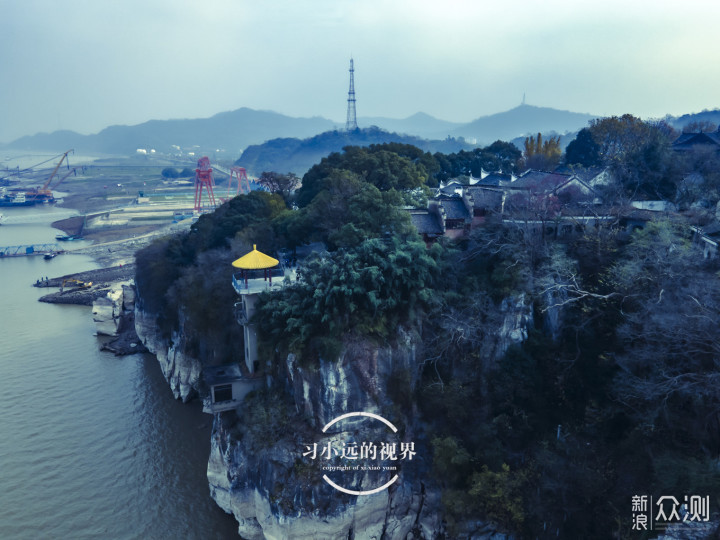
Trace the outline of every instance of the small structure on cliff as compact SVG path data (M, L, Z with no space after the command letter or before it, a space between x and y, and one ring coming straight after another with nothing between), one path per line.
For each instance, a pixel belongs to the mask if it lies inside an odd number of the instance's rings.
M253 250L233 262L232 266L239 269L239 273L233 275L232 284L236 291L240 295L242 300L237 305L237 320L244 328L245 354L245 360L247 368L250 373L256 372L259 367L259 363L257 351L257 337L255 325L250 323L254 312L254 307L259 293L275 287L282 287L282 282L284 275L284 271L278 267L280 261L257 250L256 245L253 245ZM277 280L273 286L273 276Z
M203 402L203 412L214 414L236 408L250 391L262 384L262 379L250 379L243 377L239 365L234 364L220 366L208 367L203 368L203 377L209 388L209 393Z

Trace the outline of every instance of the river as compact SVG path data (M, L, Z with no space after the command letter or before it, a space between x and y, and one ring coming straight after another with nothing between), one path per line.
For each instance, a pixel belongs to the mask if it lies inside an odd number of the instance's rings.
M37 279L97 268L92 259L81 255L61 255L48 262L38 255L0 260L3 291L0 312L0 395L5 403L0 418L0 539L69 538L158 538L238 538L235 519L221 511L210 497L206 474L212 416L203 414L198 403L184 405L174 399L154 357L145 354L120 357L100 351L89 307L43 304L36 300L49 290L31 287ZM8 218L0 228L0 246L54 242L56 231L48 225L53 221L73 214L60 206L0 210Z

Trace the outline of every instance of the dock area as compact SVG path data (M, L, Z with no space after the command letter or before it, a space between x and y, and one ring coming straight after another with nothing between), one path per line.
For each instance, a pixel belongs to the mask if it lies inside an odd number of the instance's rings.
M49 253L60 253L64 251L62 247L58 244L54 243L52 244L32 244L26 245L4 246L0 247L0 258L7 257L42 255Z
M135 264L120 265L56 277L36 282L34 286L40 288L60 288L65 282L65 286L62 292L57 291L41 297L39 301L49 303L85 305L92 305L93 301L106 295L116 283L134 279L135 271ZM93 284L88 287L80 287L75 284L79 282Z

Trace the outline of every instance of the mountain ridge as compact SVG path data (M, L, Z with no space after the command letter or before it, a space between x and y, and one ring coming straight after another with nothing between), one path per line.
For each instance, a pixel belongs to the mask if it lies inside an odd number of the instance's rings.
M94 134L85 135L68 130L24 136L1 147L13 149L62 151L71 147L82 153L95 153L115 155L135 154L138 148L154 149L162 153L175 153L174 145L188 152L218 154L218 150L225 151L221 158L234 161L246 148L279 138L294 138L303 139L342 128L341 124L320 116L306 117L293 117L272 111L244 107L230 111L223 111L209 117L162 120L153 119L136 125L111 125ZM509 141L539 132L546 133L571 134L586 126L589 121L601 116L523 104L509 110L479 117L467 123L445 121L421 111L402 119L369 116L358 118L360 127L376 127L394 133L432 140L450 139L463 137L470 144L484 146L498 140ZM697 119L720 118L720 111L714 110L665 118L677 127Z

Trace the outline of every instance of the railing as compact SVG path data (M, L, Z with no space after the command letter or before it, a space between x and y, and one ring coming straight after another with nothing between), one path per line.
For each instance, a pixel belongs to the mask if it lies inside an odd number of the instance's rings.
M255 270L247 271L247 280L242 273L233 274L232 284L238 294L253 294L268 290L282 288L285 276L285 272L279 268L267 270Z
M21 245L0 247L0 257L26 256L31 255L41 255L47 252L59 252L63 250L59 244L34 244L32 245Z

